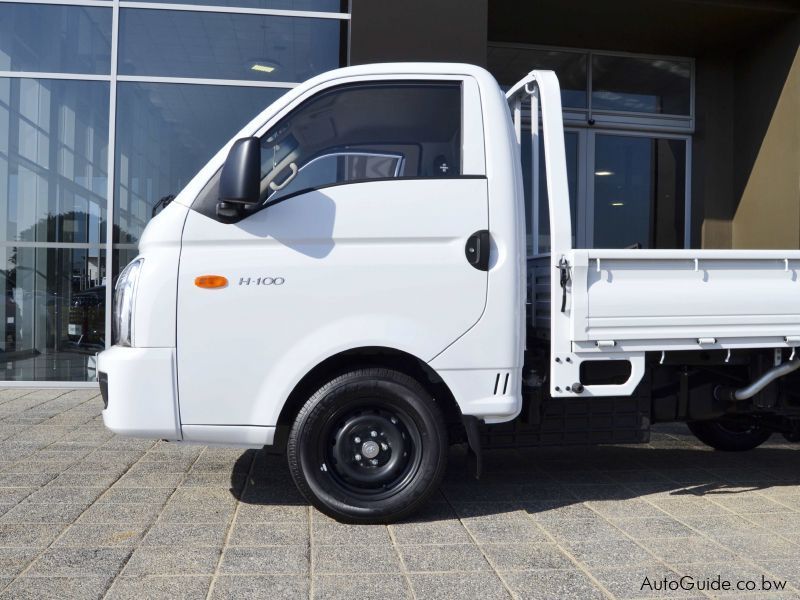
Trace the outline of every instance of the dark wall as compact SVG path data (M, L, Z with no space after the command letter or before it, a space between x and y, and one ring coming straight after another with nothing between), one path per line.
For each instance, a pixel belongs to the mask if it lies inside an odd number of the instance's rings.
M728 51L717 51L698 57L696 61L695 116L695 130L692 140L692 221L691 238L693 247L720 248L731 248L731 221L735 212L733 188L734 126L734 99L735 95L733 59Z
M800 42L800 16L787 20L764 35L750 40L737 54L735 66L736 101L735 112L737 152L735 158L735 193L738 199L742 194L786 81Z
M464 62L485 66L487 49L487 22L488 0L351 0L350 63L354 65L377 62L414 61L441 61Z

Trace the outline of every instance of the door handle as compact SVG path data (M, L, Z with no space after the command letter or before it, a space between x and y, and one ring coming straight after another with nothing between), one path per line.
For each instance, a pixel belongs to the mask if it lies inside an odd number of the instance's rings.
M465 247L465 255L468 261L474 268L484 271L488 271L489 266L490 236L488 230L481 230L472 234L467 240Z

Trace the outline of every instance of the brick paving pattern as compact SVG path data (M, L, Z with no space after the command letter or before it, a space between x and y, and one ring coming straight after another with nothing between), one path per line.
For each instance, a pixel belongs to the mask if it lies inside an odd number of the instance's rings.
M295 491L283 458L260 452L124 439L107 432L100 421L101 401L96 390L12 389L0 389L0 596L4 598L378 598L628 598L743 597L800 598L800 445L785 443L780 435L755 452L737 455L714 452L698 444L681 425L657 429L650 445L487 452L484 477L479 483L470 478L463 449L453 448L450 468L441 492L419 517L390 527L341 525L310 508ZM682 576L740 581L787 580L783 592L656 591L642 586L643 582L676 581Z

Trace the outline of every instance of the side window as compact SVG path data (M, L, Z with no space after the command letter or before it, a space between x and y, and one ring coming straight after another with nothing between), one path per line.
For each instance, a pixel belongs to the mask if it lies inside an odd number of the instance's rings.
M391 82L385 83L351 84L325 90L307 101L284 118L264 135L261 142L262 171L261 192L264 203L311 189L350 182L397 177L439 178L460 176L461 170L461 83Z

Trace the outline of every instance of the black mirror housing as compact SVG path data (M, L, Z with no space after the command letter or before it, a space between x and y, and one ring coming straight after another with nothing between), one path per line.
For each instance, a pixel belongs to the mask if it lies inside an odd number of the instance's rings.
M255 137L236 139L230 150L222 169L219 188L220 196L219 201L225 203L252 204L259 202L260 192L261 152L260 139Z

